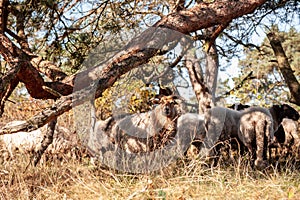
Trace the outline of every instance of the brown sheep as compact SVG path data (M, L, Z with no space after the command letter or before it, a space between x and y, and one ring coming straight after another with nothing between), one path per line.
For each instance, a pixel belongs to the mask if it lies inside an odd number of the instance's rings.
M160 99L159 104L154 110L149 113L145 113L144 117L140 114L129 116L121 120L116 124L115 129L115 141L120 147L125 149L129 153L148 152L162 147L168 143L175 136L176 132L177 120L179 116L183 113L178 103L179 97L172 95L170 96L164 96ZM128 129L128 125L138 130L132 134L131 128Z
M269 109L273 119L274 123L274 130L275 132L278 128L280 124L284 118L288 118L296 121L299 120L299 114L295 109L290 106L286 104L282 104L284 105L274 105Z
M278 130L278 125L282 122L283 118L289 118L295 120L299 120L299 113L289 105L284 104L282 105L273 105L267 112L266 109L257 108L256 107L257 111L253 112L254 107L249 108L244 111L240 121L240 126L239 137L243 142L245 146L247 146L251 154L255 159L255 165L259 168L264 168L267 164L267 149L269 146L269 155L271 158L271 153L270 149L274 144L276 139L274 136L274 131ZM250 110L249 114L244 114Z
M90 138L90 144L95 147L95 143L101 143L96 150L91 150L92 153L97 154L97 151L105 151L106 146L110 146L112 149L112 144L128 153L150 152L163 147L172 140L176 133L177 120L185 111L185 107L181 99L174 95L162 97L159 101L159 104L151 111L144 113L140 113L118 117L111 117L105 122L101 122L99 128L95 130L100 132L94 134L96 135ZM99 141L96 136L97 134L101 134L105 135L105 141ZM92 141L96 139L98 141Z

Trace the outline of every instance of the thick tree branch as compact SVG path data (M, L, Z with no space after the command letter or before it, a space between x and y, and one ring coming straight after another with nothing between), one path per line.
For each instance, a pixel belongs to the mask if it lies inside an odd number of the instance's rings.
M32 158L33 162L33 164L35 167L40 160L43 154L49 145L52 143L55 130L56 125L57 123L57 119L53 119L48 125L47 129L46 134L45 134L40 146L39 146L37 150L34 154Z
M60 81L66 78L67 76L67 74L65 73L53 63L49 61L45 60L41 57L36 57L31 59L31 64L42 73L44 74L53 81Z
M204 82L206 86L207 86L211 94L211 100L214 105L216 103L215 99L215 95L217 84L217 80L219 68L219 59L215 40L217 36L222 32L225 27L222 26L220 29L218 27L216 30L212 27L209 28L205 31L213 35L207 40L205 40L205 44L204 46L206 65L205 78Z
M172 13L154 25L157 26L165 27L187 34L201 29L210 27L216 25L220 25L228 23L234 19L253 12L253 11L266 2L266 0L245 0L241 1L223 0L217 0L213 3L209 4L201 2L192 8L188 10L183 10L178 12Z
M16 16L16 28L18 37L21 39L19 42L21 49L25 50L27 52L31 52L30 49L27 39L27 37L25 33L25 20L27 13L22 12L18 12L18 14Z
M7 24L8 12L7 7L9 3L9 1L7 0L0 0L0 33L3 33L6 29Z
M4 109L5 102L11 94L12 92L15 88L18 85L19 81L16 75L19 71L21 67L22 66L18 65L10 70L7 74L2 77L1 76L0 85L0 116L2 116Z
M16 75L19 81L24 83L30 95L35 98L42 99L53 99L57 98L57 97L46 91L43 88L44 85L53 89L64 95L67 95L71 93L73 88L63 83L58 82L56 81L67 77L64 73L60 71L48 62L42 60L37 58L33 58L22 50L20 49L13 43L4 34L0 34L0 50L1 54L8 63L13 67L17 66L20 67ZM35 67L33 67L32 62L35 66L39 65L45 71L47 75L51 77L55 82L47 84L42 77ZM4 88L0 88L0 97L5 97L4 93L8 94Z
M12 66L19 61L19 56L23 54L22 53L6 36L2 33L2 35L0 32L0 51L1 55L5 58L3 59L12 65Z
M224 30L229 24L231 22L227 22L223 24L221 24L215 29L211 28L211 32L210 36L206 40L205 46L205 50L208 54L210 52L210 48L214 45L215 47L215 41L217 38Z

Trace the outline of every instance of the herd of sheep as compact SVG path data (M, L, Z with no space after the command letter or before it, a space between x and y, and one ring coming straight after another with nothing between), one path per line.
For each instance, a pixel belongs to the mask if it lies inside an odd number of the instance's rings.
M97 121L94 125L86 145L90 155L96 157L107 146L113 147L113 149L121 149L129 154L135 154L155 151L158 149L162 149L171 143L176 143L176 135L179 130L190 129L194 132L185 137L193 137L189 145L196 146L200 155L203 150L207 150L209 156L215 156L221 153L222 142L229 141L233 146L239 146L241 155L248 151L251 161L256 168L262 169L268 166L268 160L272 155L272 149L275 148L277 155L291 153L293 148L299 146L300 142L298 134L298 127L299 113L293 108L287 104L279 105L274 105L269 108L255 107L236 105L229 108L221 107L213 107L208 112L203 115L194 114L193 123L183 123L177 124L180 119L182 123L189 116L184 101L178 96L173 95L162 97L155 108L148 112L129 115L117 116L113 116L104 121ZM13 158L16 150L26 153L31 153L35 151L37 147L41 142L45 132L45 128L41 128L28 133L22 132L0 136L0 148L7 153L1 153L2 158L5 154L5 160ZM65 154L73 151L77 148L78 138L76 133L72 133L63 127L57 126L55 131L53 143L47 149L45 154ZM196 118L197 123L197 127L189 127L194 126Z
M237 141L243 154L244 149L249 151L251 159L254 161L254 165L258 168L265 168L268 164L268 149L281 146L287 145L293 140L294 145L299 145L298 141L296 120L299 120L299 113L293 108L286 104L281 105L274 105L270 108L254 107L241 108L241 110L234 110L229 108L219 107L214 107L206 114L204 122L206 131L206 138L216 138L209 147L220 142L228 140ZM219 153L219 145L215 145L214 149L216 153ZM284 126L286 131L278 130L279 126ZM270 150L269 152L269 158L271 155ZM284 140L280 139L284 136ZM205 138L204 143L205 145Z

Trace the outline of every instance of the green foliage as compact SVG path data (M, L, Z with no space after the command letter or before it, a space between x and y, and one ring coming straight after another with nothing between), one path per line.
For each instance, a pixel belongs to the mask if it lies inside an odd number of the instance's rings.
M112 114L112 108L113 104L112 91L111 89L108 89L103 92L102 97L99 98L95 100L95 106L97 111L96 114L98 118L99 119L104 120L111 116Z
M95 103L97 111L97 117L103 120L114 114L123 113L138 113L145 112L149 111L152 107L152 100L156 94L156 92L153 86L146 87L142 81L133 79L132 80L124 79L120 79L120 81L116 82L114 86L104 91L103 96L95 100Z
M167 14L165 7L169 7L169 3L163 0L147 2L139 0L135 1L129 0L105 1L74 1L70 0L64 1L49 0L41 1L27 1L17 0L10 2L7 29L18 35L20 27L24 27L25 36L24 40L28 41L32 53L43 57L47 60L52 61L66 72L70 74L76 73L81 67L81 65L85 59L94 48L100 44L107 50L116 46L124 46L133 36L146 28L145 24L153 20L163 12ZM18 43L21 41L16 37L11 37L14 42ZM116 45L112 40L117 41L122 43Z
M131 96L128 107L130 113L140 113L149 111L152 107L151 99L153 99L154 98L156 94L155 89L154 91L152 87L148 87L144 88L137 88L135 89L135 93Z
M277 62L272 49L267 38L266 37L260 47L260 52L256 49L245 49L245 54L248 56L243 60L241 60L240 64L243 70L247 70L248 71L257 69L257 74L258 78L264 78L270 75L278 73L278 69ZM269 31L273 32L277 32L279 34L285 52L289 60L290 64L292 68L296 72L295 76L299 76L300 70L300 57L299 59L300 51L300 34L295 28L291 28L288 32L279 32L278 28L279 27L275 26Z
M52 61L64 71L69 74L74 74L83 68L98 65L105 61L113 55L117 53L127 44L130 39L156 22L162 17L169 14L175 6L178 1L156 0L152 1L132 0L100 1L74 1L70 0L62 1L53 0L33 1L14 0L10 1L7 28L19 37L15 37L9 34L12 41L19 45L21 40L28 41L31 53L42 57L46 60ZM281 21L289 22L293 13L299 9L297 1L283 1L287 4L283 7L282 1L271 1L266 3L262 9L258 9L253 15L248 15L233 21L227 29L220 36L221 44L217 46L223 50L219 51L222 58L230 59L232 55L235 56L239 45L247 42L250 40L252 33L256 31L258 26L257 22L264 18L270 8ZM263 55L259 52L257 56L249 57L249 62L256 66L261 66L262 69L256 70L258 75L264 78L264 85L256 83L251 83L245 91L256 91L254 96L245 95L248 99L259 98L266 98L261 92L265 92L273 88L278 88L279 79L275 84L273 80L269 82L269 77L265 77L266 74L273 73L274 63L262 62L261 56L269 56L272 52L268 47L262 47ZM162 72L165 65L169 65L171 61L176 59L176 56L172 57L170 50L169 55L161 56L157 56L149 61L155 63L138 79L142 79L143 84L152 82L152 80L146 80L147 75L156 70L158 74ZM288 37L291 45L287 45L286 52L294 52L295 55L290 60L292 67L296 70L299 76L299 45L299 39L295 30L290 32ZM171 73L167 78L163 79L168 84L180 76L184 76L182 70L178 69L179 74ZM199 1L186 1L185 6L191 8ZM123 99L120 104L127 104L124 99L127 94L122 94L122 90L120 95ZM20 27L24 28L24 36L20 35ZM136 105L132 110L143 110ZM196 33L200 35L204 32L201 30ZM89 63L84 62L89 58ZM130 95L126 98L129 102ZM210 1L204 1L211 3L217 3ZM143 97L139 100L144 102ZM276 79L279 76L277 72ZM189 77L183 77L185 80ZM153 80L159 82L161 80ZM116 93L112 91L112 95ZM109 102L113 100L105 100Z
M166 200L166 192L162 191L164 190L160 190L159 189L158 194L159 199Z
M289 91L285 84L281 73L278 68L277 61L275 57L272 49L267 38L265 38L258 51L256 48L245 48L244 50L246 57L239 62L239 66L243 72L242 77L239 77L234 80L236 84L239 84L243 77L250 72L253 71L253 77L244 84L243 87L238 90L234 91L233 95L237 98L243 103L248 102L263 105L270 104L273 102L288 102L289 96ZM300 52L300 33L296 31L296 29L292 28L287 32L280 32L278 31L278 27L275 26L270 29L273 31L279 32L279 36L280 35L283 47L292 68L295 72L295 76L300 80L300 58L299 60Z

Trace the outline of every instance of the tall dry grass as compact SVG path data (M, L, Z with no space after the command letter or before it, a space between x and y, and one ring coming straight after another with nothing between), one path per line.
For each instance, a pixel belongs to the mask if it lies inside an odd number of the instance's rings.
M198 160L185 161L181 160L162 170L151 174L131 174L121 173L98 166L90 164L88 160L80 161L71 159L62 164L60 162L39 164L36 168L31 166L26 170L25 169L29 161L29 156L19 155L13 160L1 165L0 170L0 199L113 199L300 199L300 181L299 170L290 165L284 166L281 170L271 167L265 171L252 170L246 161L225 166L220 164L214 167L202 161Z
M30 155L17 154L13 159L6 161L0 162L0 199L6 200L17 199L23 200L32 199L75 199L193 199L300 199L300 187L299 164L292 159L284 160L279 164L274 163L274 165L263 171L253 170L250 165L247 157L238 158L234 160L220 160L219 164L214 165L209 162L198 159L186 160L179 160L162 170L148 174L132 174L122 173L103 167L99 164L91 164L88 158L79 159L69 158L66 157L63 162L57 161L50 161L41 163L36 167L30 166L25 170L30 160ZM36 113L41 108L48 105L44 103L34 101L34 103L30 102L24 102L18 106L12 104L7 106L5 114L1 120L1 124L14 119L25 119ZM63 125L72 127L72 113L68 113L59 119L59 123ZM22 110L26 110L25 115ZM36 109L37 105L41 106Z

